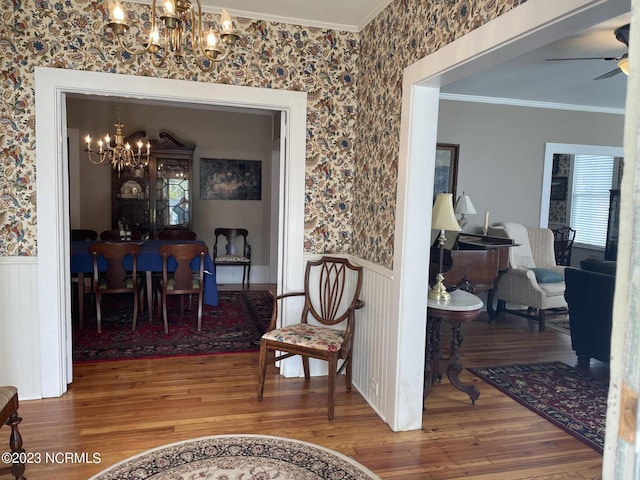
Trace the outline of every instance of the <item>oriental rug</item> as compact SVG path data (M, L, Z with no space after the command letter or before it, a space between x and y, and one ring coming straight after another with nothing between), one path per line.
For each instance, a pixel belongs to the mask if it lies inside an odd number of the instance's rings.
M258 480L267 479L290 480L380 480L377 476L366 468L343 454L320 446L305 442L273 436L249 435L218 435L175 443L147 451L118 463L93 476L88 480L166 480L189 479L214 480Z
M571 331L570 330L570 322L569 315L561 315L554 317L548 317L545 321L545 325L550 328L564 333L570 335Z
M268 327L271 319L273 301L270 292L265 290L220 291L218 307L203 305L202 331L198 332L197 327L195 300L193 310L184 309L184 315L180 316L180 300L177 295L168 299L169 334L165 334L162 320L155 309L150 325L147 314L138 317L136 330L132 332L132 300L126 301L122 300L103 306L102 333L97 333L95 308L85 310L85 324L83 329L74 328L73 355L74 362L87 362L179 356L259 351L259 340ZM110 297L125 297L117 294Z
M608 385L590 377L588 374L560 362L476 368L469 368L470 371L488 383L600 453L603 453L607 404Z

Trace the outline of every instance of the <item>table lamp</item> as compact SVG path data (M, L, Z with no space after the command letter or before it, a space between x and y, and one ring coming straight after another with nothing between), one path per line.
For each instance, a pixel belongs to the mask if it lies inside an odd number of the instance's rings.
M443 258L445 239L445 230L454 231L459 232L461 229L456 218L453 206L453 195L449 193L438 193L432 211L432 229L440 230L438 239L439 249L439 272L436 277L436 282L428 294L430 299L435 300L439 302L446 303L450 300L450 295L447 291L443 282L444 278L443 271Z
M455 214L460 214L461 216L458 222L463 231L469 220L464 215L476 214L477 212L469 196L464 193L460 196L459 196L456 202L455 209Z

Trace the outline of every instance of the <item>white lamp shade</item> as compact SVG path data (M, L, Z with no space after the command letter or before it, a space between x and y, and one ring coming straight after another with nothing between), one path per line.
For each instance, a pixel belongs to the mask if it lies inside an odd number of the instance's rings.
M455 209L455 214L476 214L477 212L469 196L464 194L461 196L459 196L456 202Z
M452 194L448 193L438 193L432 210L432 229L454 231L460 231L461 229L456 218L454 211Z

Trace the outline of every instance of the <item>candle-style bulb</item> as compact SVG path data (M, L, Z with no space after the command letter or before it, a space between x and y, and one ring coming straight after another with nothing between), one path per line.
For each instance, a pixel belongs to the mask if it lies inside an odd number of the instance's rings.
M117 21L123 21L124 19L124 12L122 8L119 3L120 2L116 2L113 8L112 13L112 18Z
M223 33L230 33L233 29L233 24L231 19L226 9L223 9L222 12L220 20L223 28Z

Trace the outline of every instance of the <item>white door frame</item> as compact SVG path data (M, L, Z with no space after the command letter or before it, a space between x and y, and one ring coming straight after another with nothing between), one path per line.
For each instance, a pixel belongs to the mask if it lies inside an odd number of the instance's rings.
M225 85L137 76L35 67L37 201L38 293L40 336L40 362L43 397L57 397L64 393L72 379L71 347L69 237L67 139L65 99L68 93L113 96L160 101L168 103L211 105L285 111L288 119L286 135L287 147L283 152L280 180L284 199L279 211L279 244L281 263L278 267L278 291L298 291L303 285L304 191L307 95L303 92Z
M398 170L395 236L390 314L395 321L389 337L390 347L389 370L395 373L390 377L390 386L384 394L390 411L387 421L394 431L418 429L422 427L423 392L423 375L426 321L426 292L428 285L429 245L424 240L430 231L433 176L438 122L438 107L440 87L606 20L629 12L629 0L537 0L524 3L406 68L404 72Z

